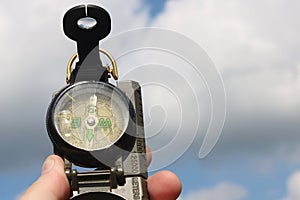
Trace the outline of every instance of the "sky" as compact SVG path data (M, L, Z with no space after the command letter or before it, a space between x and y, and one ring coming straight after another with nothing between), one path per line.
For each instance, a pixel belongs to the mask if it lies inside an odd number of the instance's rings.
M53 150L45 128L45 115L52 93L65 85L65 72L68 59L76 50L75 43L63 35L62 18L65 12L74 5L92 3L102 6L108 10L112 18L112 32L101 44L117 57L121 79L135 79L143 84L145 118L147 141L154 153L153 163L150 168L151 174L160 169L171 170L179 176L183 184L183 190L180 200L200 199L209 200L300 200L300 136L299 132L300 102L300 47L299 0L259 0L247 1L229 0L225 1L209 0L177 0L155 1L137 0L123 1L119 0L107 1L41 1L31 0L24 2L12 0L1 4L0 9L0 89L2 93L1 99L0 154L0 199L16 199L39 175L42 162ZM203 158L199 158L199 150L205 143L205 134L218 136L218 129L213 132L215 127L222 128L221 134L211 152ZM226 117L223 125L222 120L226 110ZM144 48L151 43L154 48ZM219 116L219 121L214 121L214 116ZM145 29L145 27L155 27L155 29Z

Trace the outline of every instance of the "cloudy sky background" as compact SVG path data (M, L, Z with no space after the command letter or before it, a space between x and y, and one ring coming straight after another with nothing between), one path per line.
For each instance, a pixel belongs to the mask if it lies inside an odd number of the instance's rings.
M22 3L14 0L0 4L0 61L1 71L0 76L2 97L0 101L1 108L0 173L0 199L14 199L38 177L43 159L53 151L45 129L45 114L52 92L65 85L65 68L68 58L75 52L75 44L64 36L61 23L63 15L68 8L80 3L93 3L104 6L111 14L113 21L111 37L125 31L145 27L158 27L172 30L185 35L200 45L212 60L223 78L227 99L227 116L222 134L217 144L209 156L200 161L198 154L203 138L203 134L198 134L189 149L175 162L166 168L178 174L183 183L183 193L180 199L187 200L194 199L251 200L256 199L269 200L300 200L300 146L299 122L300 112L300 39L299 11L300 1L294 0L286 1L282 0L240 1L235 0L223 1L210 0L128 1L42 1L30 0ZM161 148L173 136L172 121L160 135L164 140L149 138L150 144L154 150ZM165 114L166 117L171 115L153 107L146 120L155 119L155 115ZM202 95L204 103L198 102L202 111L208 102L207 95ZM204 121L202 129L206 129L208 113L201 111ZM146 93L147 104L151 105L151 95ZM148 126L148 134L160 125L155 126ZM126 57L133 62L135 57ZM128 65L123 70L130 70ZM202 86L197 86L200 92Z

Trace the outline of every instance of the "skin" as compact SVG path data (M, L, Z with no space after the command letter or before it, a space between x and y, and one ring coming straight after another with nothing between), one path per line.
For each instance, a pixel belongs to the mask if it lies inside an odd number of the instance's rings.
M60 157L55 155L50 155L45 161L43 165L41 175L36 182L31 185L20 198L20 200L41 200L39 199L48 200L65 200L69 199L70 189L68 181L65 175L64 168L64 162ZM178 177L173 173L169 171L161 171L148 178L148 190L151 200L176 200L180 193L182 188L181 183ZM147 159L149 165L151 161L151 155L149 147L147 150Z

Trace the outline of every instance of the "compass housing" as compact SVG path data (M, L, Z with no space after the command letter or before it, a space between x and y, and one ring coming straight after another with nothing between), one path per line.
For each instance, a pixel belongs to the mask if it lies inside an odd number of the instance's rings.
M55 153L77 165L82 167L97 168L101 168L105 166L113 166L115 161L122 157L124 160L130 152L134 145L136 133L135 117L135 111L131 101L120 89L111 84L102 82L90 81L84 81L69 85L58 92L52 100L48 109L46 119L47 128L49 136L54 145Z

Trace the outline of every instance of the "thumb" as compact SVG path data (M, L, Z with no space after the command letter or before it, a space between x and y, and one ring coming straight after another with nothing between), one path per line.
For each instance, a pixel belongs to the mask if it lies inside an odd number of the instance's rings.
M21 197L20 200L41 200L39 199L48 200L65 200L69 198L70 190L69 184L64 170L64 165L63 161L60 157L55 155L50 155L45 161L43 165L41 175L36 182L33 183L25 192Z

